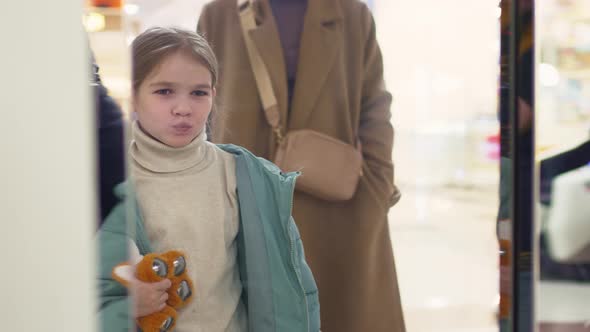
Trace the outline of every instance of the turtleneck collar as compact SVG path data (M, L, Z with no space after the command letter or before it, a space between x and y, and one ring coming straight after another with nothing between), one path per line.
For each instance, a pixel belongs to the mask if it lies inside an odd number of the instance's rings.
M158 141L147 134L140 128L138 121L133 121L132 134L133 139L130 148L130 154L134 161L150 171L157 173L177 173L191 168L198 167L198 170L203 169L209 165L212 161L212 156L206 141L205 129L190 143L184 147L176 148L168 146Z

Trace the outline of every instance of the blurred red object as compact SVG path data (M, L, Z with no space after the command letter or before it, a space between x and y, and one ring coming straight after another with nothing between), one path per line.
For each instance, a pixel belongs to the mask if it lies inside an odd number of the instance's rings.
M500 134L494 134L486 137L486 157L491 160L499 160L500 158L500 138L501 140Z
M90 2L91 6L96 7L102 7L117 8L121 8L123 4L123 0L90 0Z
M489 143L500 143L500 134L492 134L494 135L487 136L486 141Z

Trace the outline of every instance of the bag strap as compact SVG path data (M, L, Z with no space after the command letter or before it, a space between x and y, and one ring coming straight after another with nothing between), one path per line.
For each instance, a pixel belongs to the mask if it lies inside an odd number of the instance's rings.
M280 125L280 115L277 100L273 90L268 70L263 61L261 56L250 35L250 31L256 29L255 17L251 0L237 0L238 10L243 34L250 62L258 89L259 96L261 100L267 122L271 127L275 135L276 140L279 145L283 139L283 134Z

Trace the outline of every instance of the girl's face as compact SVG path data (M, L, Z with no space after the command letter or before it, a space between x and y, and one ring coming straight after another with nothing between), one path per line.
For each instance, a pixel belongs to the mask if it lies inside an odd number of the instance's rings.
M181 147L185 146L194 140L204 128L213 104L213 98L216 92L211 85L211 75L208 69L192 57L182 52L176 52L163 60L145 79L134 94L133 108L137 113L137 118L141 127L145 132L166 145L173 147Z

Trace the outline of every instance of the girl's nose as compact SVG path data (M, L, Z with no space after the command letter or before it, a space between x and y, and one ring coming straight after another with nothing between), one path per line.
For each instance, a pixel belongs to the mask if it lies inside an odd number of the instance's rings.
M186 103L182 103L182 102L175 106L172 111L174 116L180 116L184 117L189 116L192 114L192 110L190 106Z

